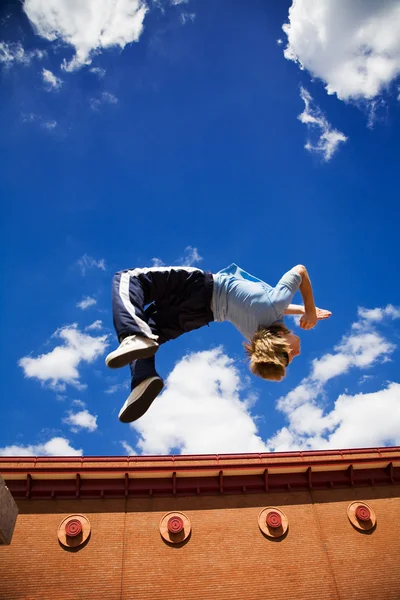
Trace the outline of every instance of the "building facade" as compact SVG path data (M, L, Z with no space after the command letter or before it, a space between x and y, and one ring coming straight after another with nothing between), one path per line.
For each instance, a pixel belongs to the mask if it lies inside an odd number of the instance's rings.
M0 458L0 471L18 506L19 512L11 544L0 548L0 598L6 600L131 600L179 599L302 600L400 600L400 447L322 452L300 452L265 454L140 457Z

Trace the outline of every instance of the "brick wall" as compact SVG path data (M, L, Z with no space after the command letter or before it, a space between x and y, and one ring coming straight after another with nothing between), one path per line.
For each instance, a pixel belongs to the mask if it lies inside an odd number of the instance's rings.
M11 545L0 548L0 600L81 600L154 599L271 600L331 599L354 600L400 600L400 540L398 520L400 485L373 488L311 492L180 498L151 498L120 500L28 500L19 502L20 511ZM83 513L91 522L91 536L87 544L77 551L66 550L58 543L57 530L60 520L72 513ZM159 532L159 521L166 512L183 511L191 519L192 533L187 543L175 548L163 542ZM280 541L267 539L258 529L258 514L266 506L278 506L289 519L288 535ZM365 500L377 513L377 528L370 534L357 532L348 521L346 510L352 500Z

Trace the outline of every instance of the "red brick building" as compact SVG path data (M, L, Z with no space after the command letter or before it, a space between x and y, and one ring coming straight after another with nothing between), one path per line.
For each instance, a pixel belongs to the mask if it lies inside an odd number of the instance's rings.
M1 600L182 599L299 600L303 599L400 600L400 448L238 455L52 458L0 458L0 471L20 510L11 544L0 548L0 596Z

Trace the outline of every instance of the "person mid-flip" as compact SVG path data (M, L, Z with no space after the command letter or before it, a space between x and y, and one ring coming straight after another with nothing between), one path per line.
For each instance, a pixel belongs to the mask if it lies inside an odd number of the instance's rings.
M311 282L306 268L300 264L287 271L274 288L233 264L215 274L192 267L167 267L139 268L117 272L113 279L112 295L113 319L120 346L106 357L106 365L112 369L130 365L132 377L131 392L119 414L119 419L125 423L135 421L143 415L165 385L155 369L155 355L160 345L185 333L206 325L212 321L230 321L246 338L244 345L252 373L264 379L279 381L286 375L286 368L300 352L300 339L284 325L283 316L301 314L300 327L306 330L313 328L319 320L331 317L330 311L315 308ZM292 298L299 288L305 306L291 305Z

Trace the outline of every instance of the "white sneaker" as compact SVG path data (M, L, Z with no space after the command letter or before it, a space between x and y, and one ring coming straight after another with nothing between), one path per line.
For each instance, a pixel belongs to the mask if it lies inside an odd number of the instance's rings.
M124 423L130 423L140 418L149 408L154 400L162 390L164 386L163 380L159 377L155 376L147 379L140 383L131 393L124 404L119 413L119 420Z
M142 358L148 358L154 355L159 348L159 344L152 339L135 335L124 338L117 349L109 354L108 355L105 360L106 365L110 368L119 368L127 365L134 360Z

